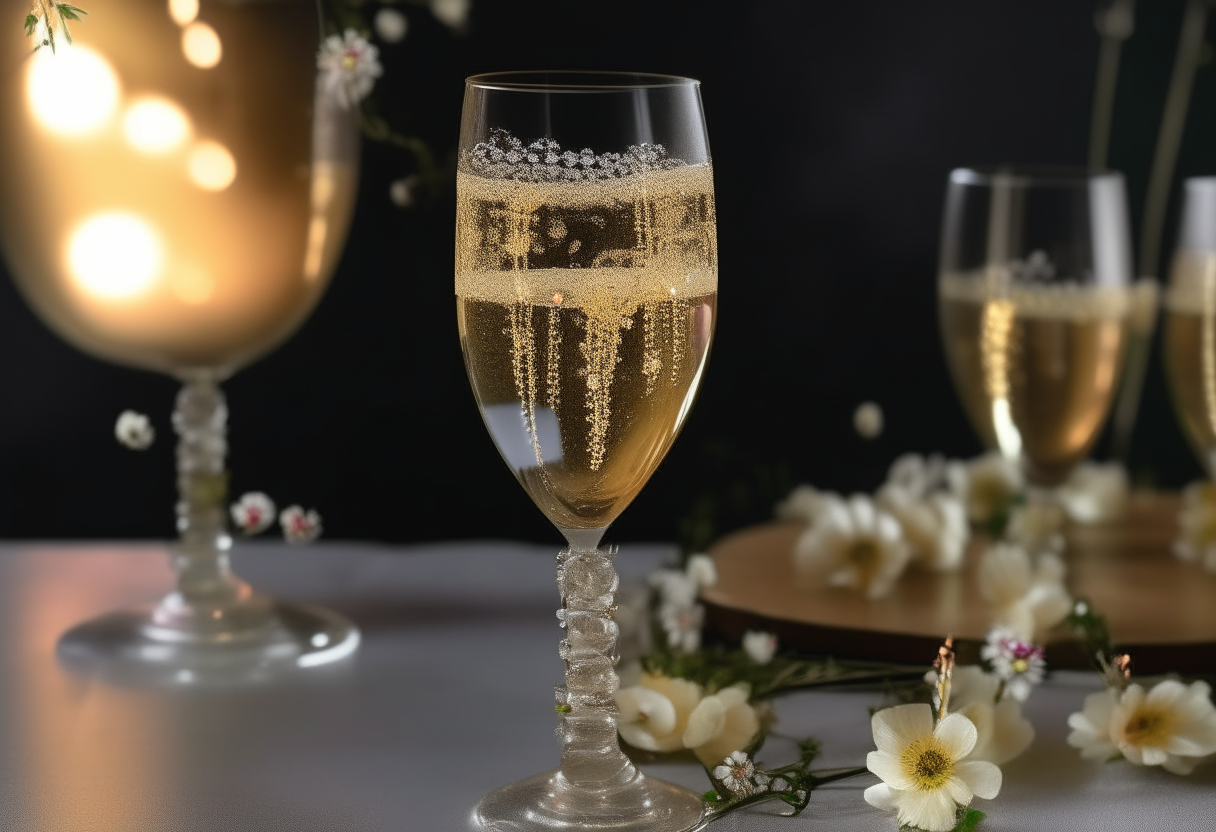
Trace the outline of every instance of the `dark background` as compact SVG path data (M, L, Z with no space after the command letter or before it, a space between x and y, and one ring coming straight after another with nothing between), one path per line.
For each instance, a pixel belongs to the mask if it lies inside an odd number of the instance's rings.
M968 456L981 451L952 391L939 346L934 290L940 215L946 175L955 165L995 163L1084 164L1098 47L1093 4L1086 0L784 2L506 2L478 0L464 36L453 35L421 8L405 7L411 28L403 43L382 46L387 75L378 92L382 108L445 155L455 149L464 76L481 71L533 68L627 69L690 75L701 79L715 166L720 240L721 321L700 399L669 458L611 534L616 539L674 539L692 512L719 531L768 515L773 498L795 481L844 491L875 488L893 457L910 450ZM232 491L264 490L280 502L315 506L324 516L327 536L405 541L454 536L559 540L504 467L482 426L464 375L456 330L452 283L454 197L450 191L404 211L389 202L389 182L412 171L411 157L385 146L366 145L359 207L345 255L324 301L293 340L229 381ZM0 279L0 537L167 537L173 535L173 444L169 416L176 385L168 378L100 363L63 344L34 318L5 275ZM1140 2L1121 64L1110 165L1127 173L1136 227L1181 21L1182 2ZM1130 462L1140 484L1175 487L1200 475L1171 414L1157 354L1154 358ZM1198 73L1177 176L1216 173L1216 72L1209 63ZM160 438L147 453L128 452L113 440L113 420L124 407L151 414ZM887 419L882 438L867 443L852 430L853 411L865 399L880 403Z

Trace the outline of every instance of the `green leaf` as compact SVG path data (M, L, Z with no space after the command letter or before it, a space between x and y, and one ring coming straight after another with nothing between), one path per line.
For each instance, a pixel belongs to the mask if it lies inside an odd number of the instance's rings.
M986 816L984 812L974 809L969 808L961 813L961 817L953 832L974 832L978 825Z
M555 711L560 714L568 713L572 711L572 707L570 705L562 704L555 704Z
M711 790L704 793L703 798L707 803L716 804L720 802L721 800L716 790Z
M1120 752L1116 752L1111 756L1103 762L1110 763L1115 762L1124 759L1124 755Z
M26 36L32 36L36 28L38 21L38 17L30 12L25 19L25 32Z
M88 13L82 9L65 3L56 6L62 16L64 16L74 20L79 20L78 15L82 14L87 15Z

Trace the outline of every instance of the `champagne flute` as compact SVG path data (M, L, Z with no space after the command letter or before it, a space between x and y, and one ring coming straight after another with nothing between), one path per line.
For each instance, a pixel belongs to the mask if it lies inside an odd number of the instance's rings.
M958 170L951 172L947 191L939 277L940 317L945 350L953 378L969 418L984 443L1020 464L1038 499L1048 499L1049 490L1062 483L1095 443L1116 393L1127 342L1132 301L1131 258L1123 176L1119 173L1064 170Z
M458 322L466 367L486 428L519 483L569 543L557 558L566 682L556 690L562 748L560 769L515 783L485 796L473 814L480 829L688 830L702 822L703 802L696 794L643 776L619 748L614 700L617 627L612 618L618 581L611 550L597 548L606 529L643 487L672 444L688 413L705 367L716 311L717 261L712 169L697 81L669 76L607 73L519 72L476 76L467 80L459 148L456 271Z
M1165 305L1166 317L1164 336L1166 371L1175 406L1187 436L1210 477L1216 477L1216 177L1196 177L1185 180L1179 239L1173 260Z
M129 366L167 373L184 382L173 417L178 442L178 542L172 553L178 587L155 607L111 614L79 626L60 639L59 654L65 661L123 681L181 684L251 680L288 668L325 664L352 652L359 634L349 622L327 611L274 602L235 577L229 569L225 457L227 409L219 382L286 339L305 319L322 294L342 245L353 208L359 139L353 119L317 83L318 20L315 5L307 0L239 4L217 0L116 0L75 28L75 45L31 52L32 43L9 26L0 31L0 49L11 70L0 81L0 233L11 274L36 313L63 338L91 355ZM27 8L13 0L0 0L1 17L15 18Z

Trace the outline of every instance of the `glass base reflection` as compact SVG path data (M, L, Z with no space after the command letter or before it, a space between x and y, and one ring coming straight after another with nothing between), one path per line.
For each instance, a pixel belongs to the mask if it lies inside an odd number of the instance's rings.
M703 829L708 821L704 803L700 796L684 788L647 777L631 766L632 776L621 784L606 788L581 787L569 781L558 771L547 772L506 786L485 796L475 808L471 820L471 828L483 832L541 832L545 830L612 830L616 832L684 832Z
M199 626L197 622L165 621L165 601L158 606L113 612L77 625L62 636L57 645L57 658L66 669L119 685L170 687L199 686L240 686L274 681L310 668L332 665L354 654L360 640L359 630L343 617L323 608L285 603L256 595L232 609L224 626L211 629Z

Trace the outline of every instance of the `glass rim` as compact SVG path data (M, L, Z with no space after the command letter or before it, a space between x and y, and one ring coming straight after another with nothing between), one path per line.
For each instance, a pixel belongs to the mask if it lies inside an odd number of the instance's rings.
M654 73L584 70L524 70L483 73L470 76L465 79L466 86L482 89L521 92L620 92L639 89L698 87L701 81L688 77Z
M1123 180L1121 171L1073 166L998 165L954 168L949 174L950 184L984 186L991 186L998 181L1020 187L1049 186L1078 186L1097 181Z

